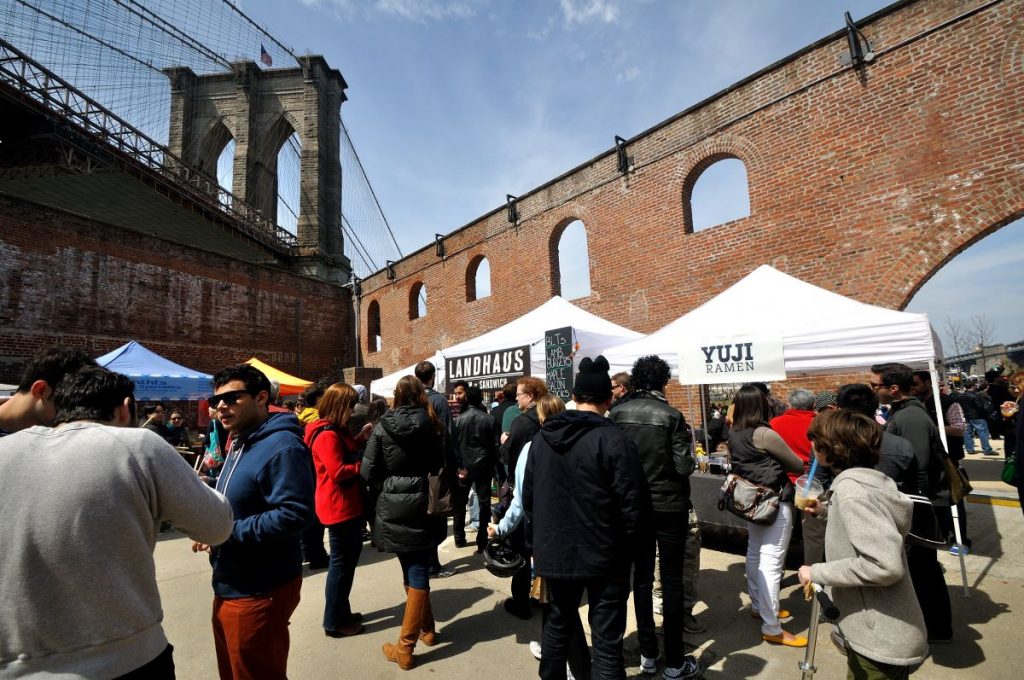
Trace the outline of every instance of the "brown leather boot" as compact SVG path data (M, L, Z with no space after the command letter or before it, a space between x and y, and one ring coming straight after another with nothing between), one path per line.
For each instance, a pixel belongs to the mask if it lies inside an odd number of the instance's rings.
M401 669L406 670L412 669L414 665L413 653L420 631L420 625L423 615L424 603L428 600L429 591L409 588L407 598L399 640L396 644L385 643L382 648L385 657L390 661L396 662Z
M420 624L421 632L418 639L425 645L431 647L437 644L438 640L435 628L435 622L429 597L429 591L426 591L427 595L423 609L423 616Z

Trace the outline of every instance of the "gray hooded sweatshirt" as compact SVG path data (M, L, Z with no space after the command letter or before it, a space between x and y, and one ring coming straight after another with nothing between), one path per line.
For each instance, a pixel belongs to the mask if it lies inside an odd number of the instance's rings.
M895 483L883 473L867 468L855 468L841 472L833 482L825 540L826 562L811 565L811 577L814 582L831 588L832 597L840 612L839 625L851 649L874 661L901 666L918 665L927 655L926 628L908 571L903 539L910 527L913 504L897 490Z

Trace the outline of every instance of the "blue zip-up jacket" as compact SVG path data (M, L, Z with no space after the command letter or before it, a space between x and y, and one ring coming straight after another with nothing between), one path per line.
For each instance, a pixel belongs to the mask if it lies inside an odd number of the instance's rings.
M215 548L211 556L214 593L225 598L246 597L266 593L300 576L302 571L301 534L313 521L315 484L309 453L303 441L303 428L293 414L271 414L267 421L246 436L228 455L217 481L217 488L230 502L235 518L232 534L226 542Z

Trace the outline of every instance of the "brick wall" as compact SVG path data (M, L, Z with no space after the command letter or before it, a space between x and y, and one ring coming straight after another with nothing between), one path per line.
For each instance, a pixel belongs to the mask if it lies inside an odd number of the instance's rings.
M209 373L254 355L288 372L310 379L354 363L352 348L352 303L347 290L275 268L258 266L160 240L30 204L0 197L0 382L16 382L25 359L38 349L57 343L80 348L97 357L132 339L178 363Z
M862 29L879 56L860 71L841 66L839 59L847 50L845 35L831 36L640 135L627 143L635 168L625 176L617 172L614 152L597 157L519 198L519 225L509 225L503 207L448 235L446 259L437 258L432 244L397 263L395 282L381 272L363 282L361 345L365 364L389 372L507 322L544 302L554 292L558 259L551 256L562 228L575 218L584 221L588 235L592 294L576 303L594 313L645 333L683 315L764 262L812 283L865 302L901 309L936 270L965 248L1024 213L1024 0L991 3L980 0L919 0L882 12ZM709 158L732 156L746 163L750 194L751 216L696 233L687 233L684 198ZM490 259L492 296L467 302L466 271L480 254ZM381 351L367 352L367 308L376 301L380 309ZM420 281L428 288L426 317L409 319L409 291Z

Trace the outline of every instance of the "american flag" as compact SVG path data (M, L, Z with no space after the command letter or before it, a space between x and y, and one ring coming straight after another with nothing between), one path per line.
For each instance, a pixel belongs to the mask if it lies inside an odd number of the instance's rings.
M263 44L261 43L260 61L269 67L273 66L273 61L272 57Z

